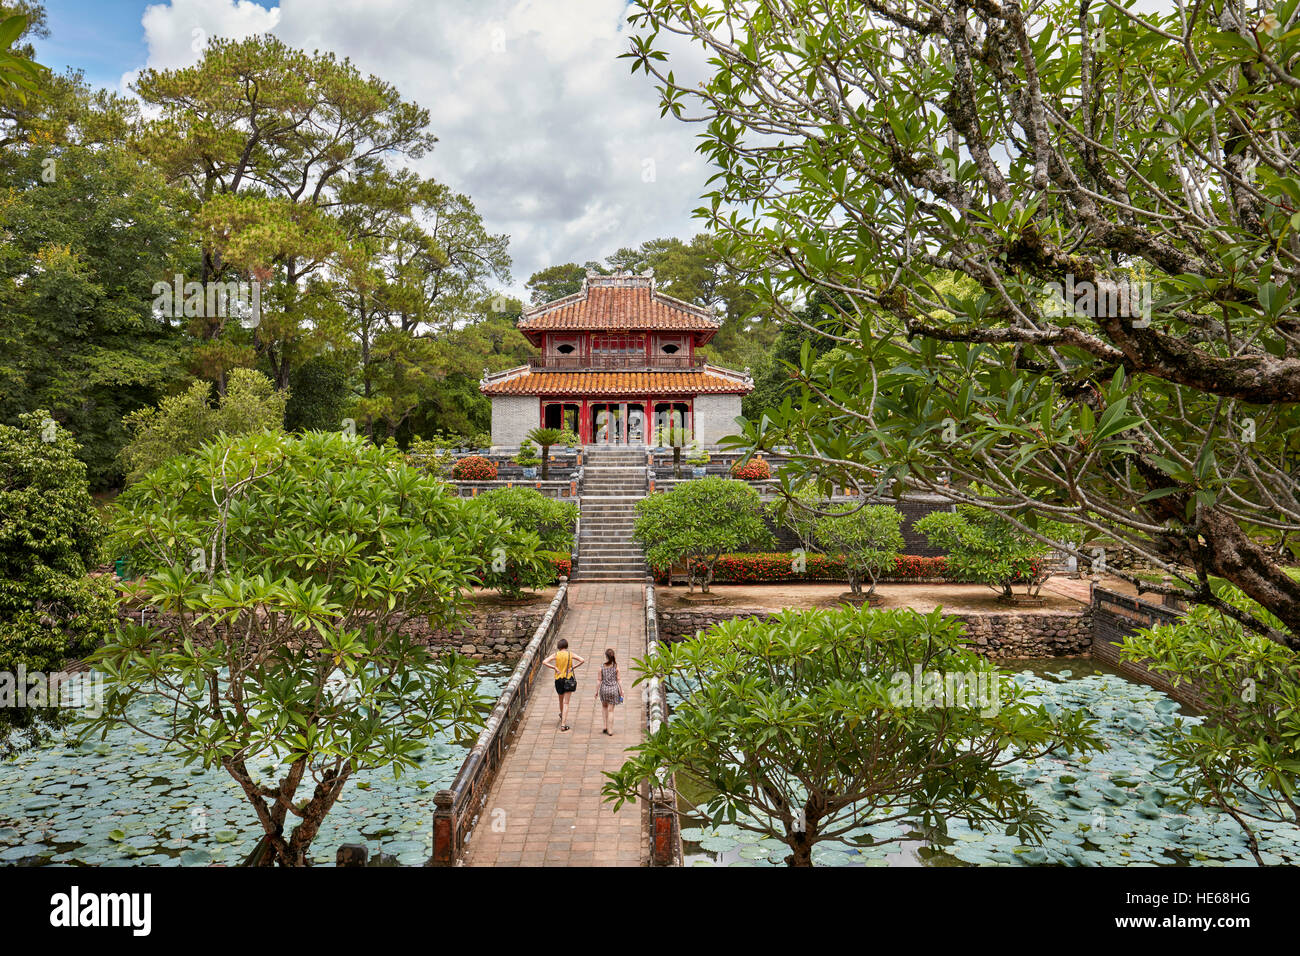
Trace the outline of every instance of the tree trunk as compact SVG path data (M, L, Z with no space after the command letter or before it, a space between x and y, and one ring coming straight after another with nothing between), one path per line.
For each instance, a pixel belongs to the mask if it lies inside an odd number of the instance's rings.
M541 445L541 452L542 463L541 470L541 477L543 481L549 480L549 445Z
M787 842L793 852L784 859L788 867L813 867L811 856L812 849L815 844L815 831L810 827L808 831L787 833Z

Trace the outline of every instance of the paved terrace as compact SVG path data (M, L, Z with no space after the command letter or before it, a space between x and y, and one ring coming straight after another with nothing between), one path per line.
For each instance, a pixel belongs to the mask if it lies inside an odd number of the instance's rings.
M569 609L557 635L568 640L570 649L588 662L577 670L578 688L570 702L570 732L558 731L558 704L549 668L539 677L513 744L508 751L466 849L465 861L468 866L637 866L646 864L648 853L642 802L626 803L617 814L602 798L603 772L622 766L624 748L641 742L644 724L640 688L632 688L631 661L644 655L644 586L640 583L582 582L570 584ZM594 697L606 647L615 648L627 701L615 710L611 737L602 734L601 707Z

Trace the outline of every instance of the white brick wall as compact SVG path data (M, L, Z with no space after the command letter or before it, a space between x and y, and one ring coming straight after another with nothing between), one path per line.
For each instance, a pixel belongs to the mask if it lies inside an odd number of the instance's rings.
M517 447L524 441L531 430L538 427L540 411L539 400L536 396L491 396L491 442L494 447Z
M695 438L701 445L713 445L718 443L723 436L737 433L738 429L733 420L741 414L741 396L736 394L724 394L722 395L698 395L694 401L694 422Z

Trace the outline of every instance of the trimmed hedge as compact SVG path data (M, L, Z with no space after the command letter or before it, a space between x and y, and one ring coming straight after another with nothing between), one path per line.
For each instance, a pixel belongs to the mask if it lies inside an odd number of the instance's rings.
M801 556L804 562L803 571L795 571L796 554L789 552L779 553L743 553L722 555L715 564L713 580L717 582L738 583L766 583L812 581L847 581L848 577L843 557L810 552ZM927 557L912 555L903 555L898 558L894 569L882 577L889 580L921 580L941 578L951 580L945 556ZM663 580L667 574L661 569L655 569L656 576Z

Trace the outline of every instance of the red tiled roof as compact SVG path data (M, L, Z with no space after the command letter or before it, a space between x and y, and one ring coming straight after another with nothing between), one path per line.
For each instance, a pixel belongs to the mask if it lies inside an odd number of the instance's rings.
M717 394L746 394L754 388L751 380L706 369L686 371L560 371L534 370L524 366L482 383L479 390L488 395L540 395L631 396Z
M701 344L711 338L722 322L707 310L656 292L653 277L627 274L604 276L588 274L579 293L526 310L517 327L537 344L540 332L561 330L690 331L709 333L700 339Z

